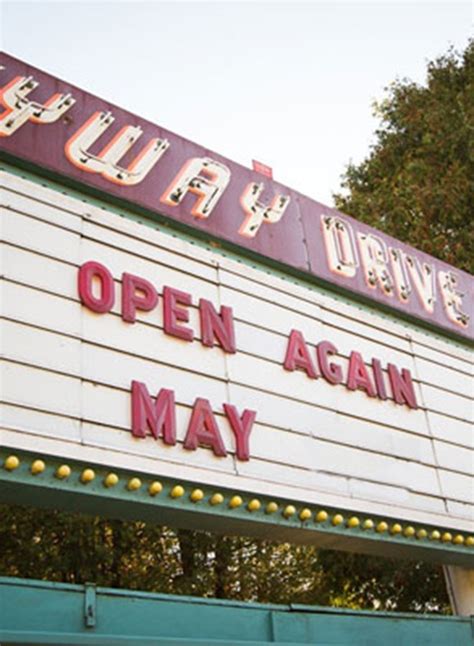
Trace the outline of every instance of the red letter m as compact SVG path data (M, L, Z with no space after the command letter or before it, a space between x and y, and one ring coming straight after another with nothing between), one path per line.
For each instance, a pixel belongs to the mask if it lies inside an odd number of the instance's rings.
M143 383L136 381L132 381L132 434L136 437L142 438L146 437L147 431L156 439L162 437L164 442L169 445L176 445L176 419L174 391L161 388L154 403L146 387Z

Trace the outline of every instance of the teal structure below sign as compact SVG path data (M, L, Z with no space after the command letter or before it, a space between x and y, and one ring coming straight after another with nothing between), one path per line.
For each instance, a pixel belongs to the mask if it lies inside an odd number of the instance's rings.
M374 612L363 612L298 605L269 605L172 596L96 587L92 585L74 585L0 577L0 644L42 644L116 646L120 644L170 646L253 646L271 644L286 646L302 644L368 646L421 646L471 646L474 638L474 618Z

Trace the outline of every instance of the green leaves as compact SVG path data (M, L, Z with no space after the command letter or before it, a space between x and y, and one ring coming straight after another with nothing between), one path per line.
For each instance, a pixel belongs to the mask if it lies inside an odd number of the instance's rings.
M428 64L426 85L422 86L408 80L396 81L387 88L385 97L375 105L374 113L381 121L376 133L376 142L367 159L357 166L349 164L342 179L342 186L346 192L334 195L337 207L363 221L460 268L474 273L474 40L462 54L450 49L447 54Z
M318 549L313 546L293 545L243 537L217 536L209 533L155 526L139 522L127 522L46 510L5 506L0 506L0 575L74 583L93 581L102 586L157 592L272 603L293 603L341 606L357 609L390 609L404 611L448 611L449 607L441 568L437 566Z

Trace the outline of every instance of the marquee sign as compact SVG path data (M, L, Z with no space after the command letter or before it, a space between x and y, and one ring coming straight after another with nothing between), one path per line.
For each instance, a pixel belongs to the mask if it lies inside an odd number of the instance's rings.
M348 533L361 542L381 536L388 541L417 542L473 553L473 361L466 337L472 336L471 277L275 183L270 176L237 165L7 56L3 58L0 123L0 145L9 164L2 174L0 277L2 360L0 364L0 481L12 484L15 474L31 483L101 496L159 498L166 505L207 505L208 515L221 509L224 526L229 514L250 514L260 522L294 523L318 531ZM241 256L196 244L195 229L260 254L261 263L243 263ZM38 182L43 167L60 177L103 191L99 207L62 184ZM147 217L142 224L129 214L134 205L189 226L173 234ZM448 337L386 314L375 300L459 335ZM271 271L263 256L302 272L299 276ZM124 218L107 205L106 194L111 194L131 209ZM348 290L334 292L306 279L309 274ZM33 456L27 469L23 455ZM355 291L369 300L353 299Z
M0 76L0 150L10 156L94 188L117 198L234 244L393 309L467 338L473 338L473 280L469 275L296 192L274 181L268 171L264 175L241 166L201 146L197 145L7 55L2 54Z

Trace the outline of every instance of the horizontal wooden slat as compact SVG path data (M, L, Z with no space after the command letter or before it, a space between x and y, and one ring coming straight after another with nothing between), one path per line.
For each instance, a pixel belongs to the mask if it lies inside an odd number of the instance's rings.
M53 439L71 441L77 443L81 441L81 421L79 418L69 417L61 413L55 414L49 413L32 408L28 408L21 404L14 404L0 403L0 409L1 427L20 431L26 434L32 434L36 436L48 437Z
M6 403L38 409L48 413L62 414L80 419L81 415L81 384L80 379L8 361L2 361L1 374L2 386L1 399Z
M474 475L474 451L472 446L470 449L460 447L437 440L434 443L434 448L436 455L437 462L442 468L459 472L469 475ZM474 497L474 489L472 493Z
M80 303L42 291L4 280L0 284L0 292L3 306L2 311L3 316L14 320L49 329L80 338L81 332L81 307Z
M1 205L6 209L17 212L31 215L35 218L60 227L73 231L80 232L82 225L82 214L71 212L67 207L72 206L73 208L80 204L77 200L72 199L60 194L49 192L46 195L44 187L32 188L31 182L24 186L15 187L16 181L11 188L16 188L24 191L24 193L9 189L10 179L2 190ZM3 175L9 178L11 178L11 175Z
M416 373L420 381L452 391L469 398L472 400L474 395L474 388L473 379L465 373L457 371L454 367L449 364L449 359L447 359L445 364L441 365L425 359L418 355L415 355Z
M439 349L435 349L422 344L413 343L413 349L417 356L429 360L438 365L447 366L466 375L470 376L471 380L474 375L474 364L463 359L456 358L446 354Z
M468 422L452 418L448 418L440 414L431 411L427 411L427 418L430 430L434 437L472 448L474 445L474 426Z
M439 473L442 491L444 495L447 499L456 500L463 502L472 504L474 492L474 477L471 475L464 475L450 471L440 470Z
M472 531L472 523L474 522L474 508L471 501L469 501L469 504L463 503L456 501L452 501L448 499L447 502L447 508L449 513L453 516L459 518L464 518L469 520L471 524L471 529L468 531Z
M428 384L421 384L421 389L424 405L430 410L449 415L452 417L466 421L471 424L474 424L474 403L472 399L464 396L458 395L452 392L446 391L432 386Z
M12 244L23 245L34 251L44 252L53 257L79 264L80 259L79 252L80 234L61 228L55 227L46 222L32 218L22 214L1 209L0 214L2 221L2 240Z

